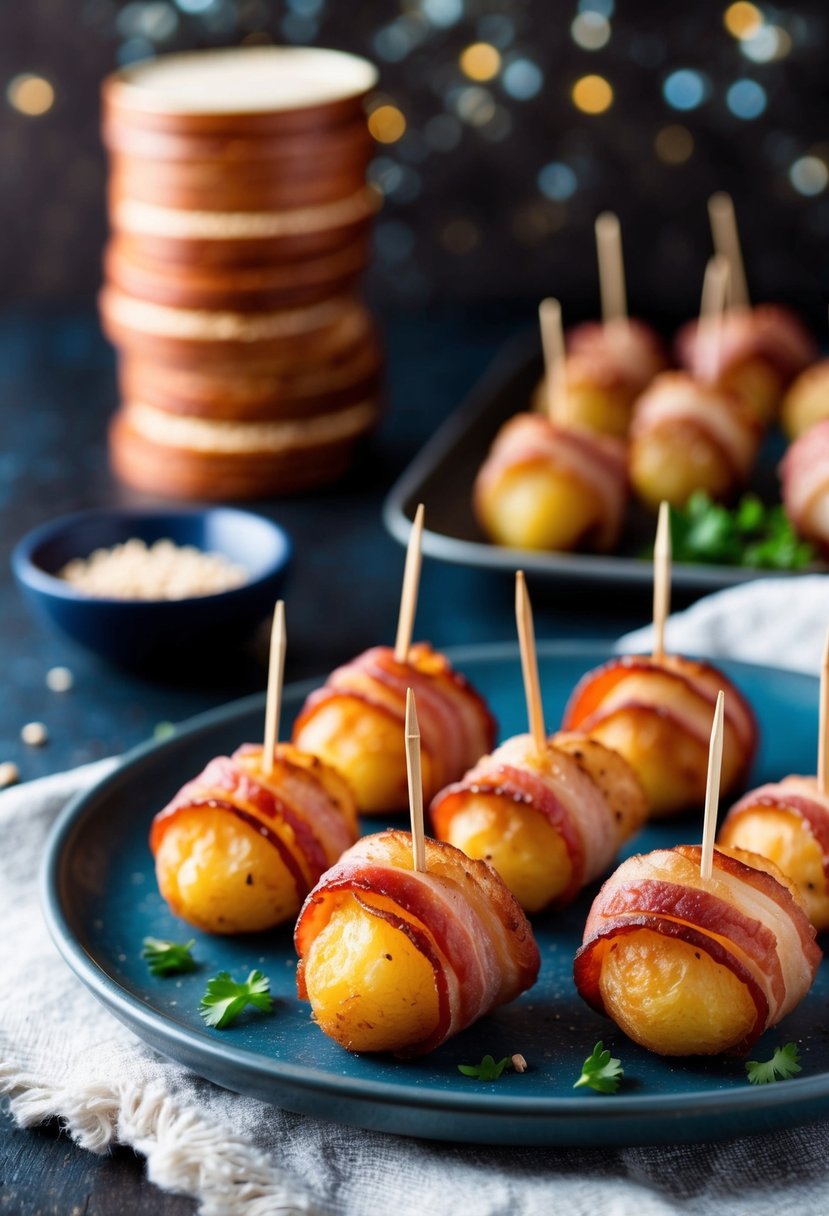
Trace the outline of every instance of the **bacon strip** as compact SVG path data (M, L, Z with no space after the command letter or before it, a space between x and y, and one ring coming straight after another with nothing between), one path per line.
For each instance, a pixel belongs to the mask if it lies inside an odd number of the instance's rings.
M569 903L586 884L598 876L609 866L622 842L615 813L599 787L581 768L573 756L551 744L543 757L537 757L532 736L525 734L509 739L492 753L483 757L461 780L440 792L431 804L430 812L437 836L444 839L449 835L449 823L471 798L481 794L492 794L512 802L526 804L545 817L562 837L571 865L570 882L555 902L559 906Z
M829 433L829 419L824 419L809 428L790 445L780 465L782 499L787 513L793 525L801 534L825 545L829 544Z
M226 810L256 830L275 847L297 885L298 901L302 900L319 877L357 837L356 813L348 797L341 804L328 794L320 778L314 775L314 767L306 767L290 758L294 749L283 746L277 748L274 773L270 780L258 771L256 761L261 758L261 748L245 744L234 758L220 756L211 760L201 774L186 784L154 818L150 836L151 851L156 854L166 833L180 812L198 807Z
M829 797L819 794L815 779L791 775L776 783L767 783L744 795L730 810L723 823L723 827L760 807L791 812L797 815L805 822L821 849L824 873L829 884Z
M429 1051L498 1005L512 1000L536 981L541 959L528 922L521 909L494 871L483 862L473 861L448 844L426 839L426 872L413 871L410 834L398 831L388 831L361 839L321 879L305 901L295 929L295 945L300 958L297 980L299 997L306 999L305 968L309 951L344 893L381 895L393 902L412 942L431 963L439 996L439 1023L428 1038L410 1046L405 1054L416 1055ZM369 909L374 915L385 915L376 908Z
M669 372L659 375L637 401L631 427L631 441L636 442L657 431L674 428L681 424L694 428L722 453L736 482L744 482L753 464L761 437L761 427L752 412L740 399L724 390L693 379L686 373Z
M334 671L323 686L308 697L295 723L293 737L301 742L303 729L321 706L343 697L361 701L389 717L399 726L402 740L405 717L406 691L411 686L416 696L423 749L430 761L431 787L426 796L457 778L494 744L496 725L483 699L463 676L454 670L446 659L426 643L411 646L407 662L398 664L390 647L374 647Z
M594 380L603 385L623 384L628 386L635 395L642 392L654 377L667 366L666 352L656 332L648 325L634 318L629 318L620 324L604 324L600 322L587 322L568 330L566 337L567 353L589 369Z
M595 524L595 542L597 549L606 550L614 547L622 526L628 486L626 445L621 440L587 431L553 425L542 413L518 413L501 428L475 482L474 499L476 514L481 514L480 506L506 471L515 468L548 465L580 480L592 491L600 508L600 517Z
M778 372L786 384L818 358L818 349L811 336L791 311L776 305L767 304L744 310L731 310L724 315L717 345L715 375L723 375L740 363L753 359L764 359ZM698 338L699 328L696 319L683 327L677 338L676 346L680 364L694 371L702 354Z
M769 871L755 867L726 852L715 849L713 878L704 881L699 873L700 847L683 846L628 858L603 887L591 908L575 967L576 984L586 1000L603 1012L599 980L604 952L615 935L642 928L678 938L706 951L714 961L729 968L749 989L758 1012L758 1021L739 1050L747 1049L764 1030L780 1021L803 997L813 982L821 956L814 929L790 890Z
M747 770L756 748L758 735L755 717L749 704L737 688L720 670L705 662L669 655L659 662L648 656L619 656L587 673L578 683L565 708L562 729L576 729L588 733L613 714L630 708L640 709L647 704L662 715L671 715L680 727L707 745L711 720L719 689L725 690L725 715L726 737L730 734L744 754L743 772Z

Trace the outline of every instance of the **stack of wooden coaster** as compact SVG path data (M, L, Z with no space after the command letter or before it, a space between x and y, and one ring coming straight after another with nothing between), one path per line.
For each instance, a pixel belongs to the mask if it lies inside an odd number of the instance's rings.
M259 47L173 55L131 66L106 79L103 90L103 137L110 156L109 210L112 236L105 254L105 284L99 300L104 329L118 349L122 404L110 428L112 468L128 485L165 496L224 499L289 493L329 481L345 471L354 442L374 425L378 414L382 358L375 327L358 294L377 199L364 180L371 147L362 104L377 75L365 60L323 49Z

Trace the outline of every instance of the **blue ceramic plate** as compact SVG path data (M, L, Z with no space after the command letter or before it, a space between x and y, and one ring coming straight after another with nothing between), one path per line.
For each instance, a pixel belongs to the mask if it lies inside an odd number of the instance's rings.
M291 931L227 940L199 934L172 916L158 894L146 839L152 816L209 759L261 734L264 701L254 697L198 719L170 740L134 751L118 770L69 806L53 832L44 869L45 908L50 929L66 961L102 1002L148 1044L221 1085L292 1110L385 1131L448 1140L524 1144L624 1145L719 1138L814 1120L829 1114L829 1034L825 1014L829 991L829 965L824 963L812 992L783 1024L765 1035L752 1055L767 1059L775 1046L795 1039L800 1045L803 1074L792 1081L759 1087L748 1085L742 1060L665 1060L642 1051L582 1003L573 986L570 968L593 892L562 915L542 919L535 925L544 963L537 986L513 1004L498 1010L427 1057L411 1062L349 1055L322 1035L295 994ZM730 662L722 666L757 708L763 740L753 778L760 782L794 771L814 771L817 683L812 678ZM225 968L241 979L254 966L268 974L276 1000L272 1016L251 1015L225 1032L205 1028L196 1011L208 977ZM504 736L523 729L524 702L515 647L500 646L454 651L453 660L489 698ZM541 645L541 671L548 722L557 721L577 677L608 656L604 646ZM153 979L139 956L145 934L182 940L195 936L199 972L179 978ZM582 1063L600 1037L624 1063L625 1081L615 1097L572 1088ZM525 1074L506 1073L496 1084L471 1080L458 1073L457 1064L522 1052L531 1066ZM700 839L700 821L689 819L647 829L636 841L637 850ZM285 730L308 688L294 686L285 696Z

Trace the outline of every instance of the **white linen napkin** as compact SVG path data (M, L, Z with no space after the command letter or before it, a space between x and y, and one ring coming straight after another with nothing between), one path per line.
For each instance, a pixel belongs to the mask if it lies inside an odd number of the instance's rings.
M57 1116L78 1145L100 1154L117 1141L145 1156L149 1178L158 1186L195 1196L202 1216L265 1216L316 1213L326 1216L409 1216L461 1212L468 1216L597 1216L677 1216L692 1211L729 1216L778 1216L783 1208L808 1216L829 1210L829 1126L821 1124L712 1145L603 1150L478 1147L427 1142L359 1130L288 1113L219 1088L155 1054L99 1005L59 958L48 937L37 903L37 874L48 829L69 797L99 779L113 762L109 761L0 794L0 920L4 941L15 944L0 956L0 1090L8 1095L12 1116L24 1127ZM817 670L829 615L829 578L805 578L754 582L713 596L668 622L668 643L673 648ZM647 645L638 634L625 645Z

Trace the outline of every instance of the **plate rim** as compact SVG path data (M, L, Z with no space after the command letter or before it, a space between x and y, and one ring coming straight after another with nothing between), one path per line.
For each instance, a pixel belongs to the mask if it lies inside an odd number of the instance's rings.
M628 1094L555 1097L533 1097L494 1091L482 1082L472 1083L468 1092L322 1072L251 1052L214 1038L199 1028L185 1026L131 994L90 955L72 929L71 916L61 903L61 872L73 835L96 810L96 803L147 763L207 731L263 708L265 693L255 693L202 713L181 724L171 738L147 741L125 753L118 764L89 788L73 796L53 824L47 839L39 876L40 905L51 939L66 964L113 1016L124 1022L147 1044L135 1025L139 1024L159 1042L196 1051L223 1067L231 1064L244 1075L264 1077L272 1083L283 1083L302 1092L324 1093L332 1098L360 1100L450 1114L523 1118L538 1117L590 1126L600 1120L616 1121L659 1113L667 1120L689 1114L733 1115L742 1111L768 1111L829 1097L829 1069L811 1076L793 1078L781 1086L743 1086L684 1094ZM539 658L576 657L595 665L619 653L605 640L546 639L538 643ZM475 661L496 663L518 655L517 642L495 642L447 648L446 655L454 664ZM719 657L716 661L733 671L778 672L818 685L816 677L789 669ZM289 705L320 685L319 678L289 684L282 702ZM184 1065L198 1076L206 1075L190 1064ZM170 1058L182 1062L173 1050Z

